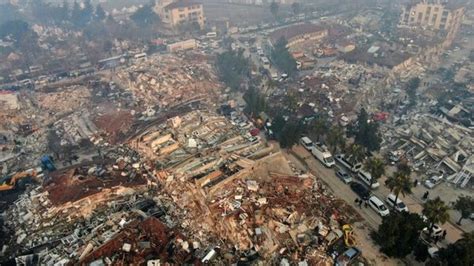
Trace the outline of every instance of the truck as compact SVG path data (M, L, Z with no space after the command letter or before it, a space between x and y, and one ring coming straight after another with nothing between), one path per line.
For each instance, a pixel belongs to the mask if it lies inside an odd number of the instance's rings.
M317 159L325 166L329 168L330 168L336 164L332 155L329 151L326 146L321 143L316 143L312 148L311 153L312 151L313 156Z
M335 160L348 169L352 172L354 173L358 173L362 168L362 163L358 162L353 162L350 157L347 157L343 154L339 154L335 156Z

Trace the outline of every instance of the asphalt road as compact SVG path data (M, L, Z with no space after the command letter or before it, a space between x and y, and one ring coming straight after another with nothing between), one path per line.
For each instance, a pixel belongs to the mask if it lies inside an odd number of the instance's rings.
M303 158L310 172L317 177L327 184L327 185L333 192L333 194L337 196L346 201L349 205L353 206L366 221L369 226L373 229L376 230L381 222L381 217L373 210L369 207L364 207L364 204L360 207L354 203L356 198L359 198L351 189L349 185L343 183L335 174L334 169L325 167L318 161L314 158L312 154L303 147L299 145L293 147L293 151L301 158Z
M324 181L333 192L337 196L346 201L350 205L354 207L365 220L367 225L371 227L373 230L377 230L382 220L380 216L371 208L359 207L353 202L358 196L350 189L349 185L344 184L335 174L334 169L327 168L314 158L311 153L302 146L298 145L293 147L293 151L301 158L303 158L305 163L308 167L308 170L317 177ZM419 186L414 190L414 194L404 197L400 195L401 200L403 200L408 207L410 211L421 214L422 209L421 192L422 188ZM440 226L447 231L446 240L438 242L438 246L445 246L449 243L453 243L462 237L462 231L452 224L448 222ZM384 185L385 181L385 177L383 177L379 180L380 186L378 189L372 191L372 194L376 196L383 201L390 192L388 188ZM394 170L388 167L387 172L387 176ZM356 181L358 180L353 177Z

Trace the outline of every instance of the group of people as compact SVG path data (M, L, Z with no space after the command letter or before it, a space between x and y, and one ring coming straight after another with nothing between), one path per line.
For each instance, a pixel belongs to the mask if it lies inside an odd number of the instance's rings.
M356 197L355 202L361 209L362 203L364 203L364 206L367 207L368 207L368 203L366 199L364 202L364 200L357 198Z

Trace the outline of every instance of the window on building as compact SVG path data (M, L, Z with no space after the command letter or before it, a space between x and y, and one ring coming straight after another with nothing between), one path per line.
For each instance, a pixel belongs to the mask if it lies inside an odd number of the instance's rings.
M446 11L443 11L442 15L443 17L447 17L449 15L449 11L445 10Z
M184 14L180 14L179 16L181 19L185 17L185 15Z
M427 9L427 14L430 14L431 12L431 7L430 5Z
M421 12L418 13L418 17L417 21L421 21L423 16L423 13Z
M437 19L437 15L435 15L432 17L432 21L430 22L435 23Z
M439 7L435 7L434 10L434 12L438 12L439 11Z
M181 12L185 11L185 9L183 8L179 8L178 11Z

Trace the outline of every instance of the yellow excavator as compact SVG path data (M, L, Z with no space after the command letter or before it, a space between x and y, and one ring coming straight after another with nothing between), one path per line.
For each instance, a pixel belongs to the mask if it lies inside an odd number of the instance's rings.
M17 189L24 189L24 186L29 182L36 179L38 173L35 169L32 169L20 172L19 172L10 176L5 176L1 178L0 179L0 192L5 191L11 191Z
M356 242L354 237L353 234L353 230L351 225L349 224L345 224L344 226L343 224L344 239L345 244L347 247L351 247L355 246Z

